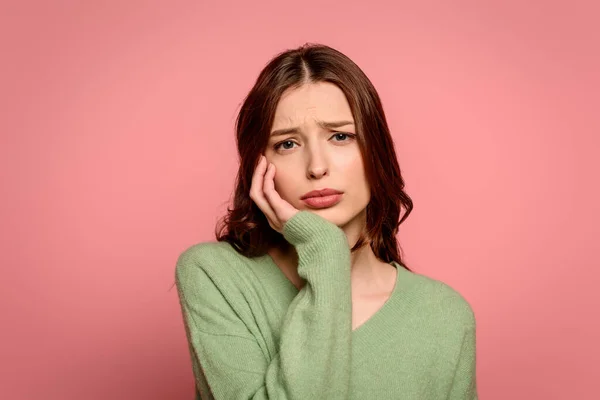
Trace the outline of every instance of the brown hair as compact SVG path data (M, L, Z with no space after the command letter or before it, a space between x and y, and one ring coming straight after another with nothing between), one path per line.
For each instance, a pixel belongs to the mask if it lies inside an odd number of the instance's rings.
M227 209L228 213L221 220L215 231L216 240L229 242L236 251L248 257L263 256L270 247L282 245L285 240L281 234L271 228L264 214L249 196L252 177L256 166L267 145L277 105L284 91L301 86L306 83L329 82L338 86L345 94L355 120L358 142L365 166L365 174L371 188L371 197L366 214L366 229L351 250L353 252L369 243L377 258L384 262L395 261L410 271L402 259L396 237L399 225L407 218L413 207L412 199L404 192L404 183L394 149L393 142L379 97L373 85L361 69L350 59L340 52L326 45L306 43L298 48L279 53L264 67L244 101L236 120L236 139L240 162L232 208ZM406 209L404 216L399 219L402 207Z

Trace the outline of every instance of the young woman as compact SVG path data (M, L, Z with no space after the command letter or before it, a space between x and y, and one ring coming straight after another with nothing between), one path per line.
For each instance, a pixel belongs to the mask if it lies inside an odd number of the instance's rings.
M198 243L179 255L175 274L196 384L196 399L449 399L454 400L477 399L475 364L475 318L471 306L459 293L446 284L410 270L402 260L396 238L398 228L412 210L412 200L403 190L404 183L380 99L373 85L357 65L341 52L325 45L308 45L278 54L264 69L243 103L236 123L237 144L241 162L233 205L216 235L218 241Z

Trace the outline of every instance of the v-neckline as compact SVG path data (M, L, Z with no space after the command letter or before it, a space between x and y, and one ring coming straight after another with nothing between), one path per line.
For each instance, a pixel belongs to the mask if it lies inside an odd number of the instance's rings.
M382 318L385 318L388 309L392 307L396 300L400 295L401 288L403 283L403 279L411 272L405 269L405 268L395 261L391 261L389 264L396 268L396 279L392 290L388 298L379 309L374 312L368 319L351 331L353 336L368 330L364 328L375 324ZM298 289L275 262L271 255L266 253L261 258L268 263L273 272L271 275L286 287L286 292L291 293L293 298L302 289Z

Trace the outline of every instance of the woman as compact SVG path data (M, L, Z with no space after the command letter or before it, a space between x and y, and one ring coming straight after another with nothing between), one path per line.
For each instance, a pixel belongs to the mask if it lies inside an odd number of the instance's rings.
M264 68L244 102L236 123L237 143L241 161L234 202L215 241L196 244L182 253L177 261L176 279L196 383L196 399L477 399L475 372L475 317L469 303L448 285L410 270L400 256L395 234L412 209L412 201L406 193L379 95L361 69L341 52L325 45L307 45L277 55ZM401 207L407 211L400 220Z

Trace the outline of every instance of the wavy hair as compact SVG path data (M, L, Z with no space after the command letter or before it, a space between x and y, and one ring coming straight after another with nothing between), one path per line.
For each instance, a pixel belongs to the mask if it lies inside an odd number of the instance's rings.
M300 47L282 52L273 57L260 73L254 85L244 100L236 120L236 142L240 160L232 208L227 207L227 214L218 221L215 233L217 241L226 241L238 252L248 257L263 256L270 247L284 244L283 235L271 228L266 217L249 196L253 173L267 145L277 105L283 93L290 88L297 88L307 83L328 82L337 85L345 95L355 120L358 142L364 163L366 176L371 188L371 196L366 212L366 228L350 251L354 252L369 243L377 258L384 262L395 261L411 272L402 259L402 250L396 238L399 226L409 215L413 207L412 199L404 192L405 185L401 174L392 139L378 93L364 72L349 58L337 50L325 45L306 43ZM407 211L400 217L403 208Z

